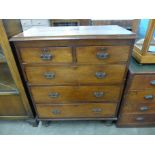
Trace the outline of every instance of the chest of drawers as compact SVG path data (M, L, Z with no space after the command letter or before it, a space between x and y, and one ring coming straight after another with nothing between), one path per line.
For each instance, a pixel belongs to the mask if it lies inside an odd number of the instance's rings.
M128 79L127 83L124 97L122 101L121 108L117 125L121 127L126 126L132 127L141 126L154 126L155 124L155 65L143 65L139 64L133 59L131 59L131 63L130 63Z
M108 119L115 120L117 119L117 113L126 77L128 63L128 59L131 53L135 37L135 34L118 26L77 26L73 27L61 27L33 28L26 31L11 38L9 42L13 42L16 50L15 55L16 55L22 70L22 74L29 90L34 105L39 119L44 120L87 119L99 119L104 120Z

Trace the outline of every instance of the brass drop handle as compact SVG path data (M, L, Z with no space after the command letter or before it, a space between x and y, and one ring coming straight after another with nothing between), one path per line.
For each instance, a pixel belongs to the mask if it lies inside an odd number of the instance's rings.
M62 113L61 112L59 109L53 109L52 112L54 115L58 115Z
M146 95L143 97L147 100L150 100L154 98L154 96L152 95Z
M61 95L57 92L52 92L54 93L50 93L49 96L49 97L53 98L57 98Z
M105 94L102 92L94 92L94 96L97 98L99 98L103 96Z
M135 120L139 121L143 121L144 119L145 118L140 116L135 118L137 119Z
M103 52L98 52L96 55L97 58L100 59L105 59L109 57L109 53Z
M150 81L150 84L155 86L155 80L151 80L153 81Z
M102 109L100 108L93 108L92 111L93 112L97 113L102 112Z
M146 106L142 106L141 108L140 106L140 111L147 111L149 108Z
M51 72L46 72L45 74L44 72L44 77L47 79L51 79L55 78L55 73Z
M99 79L101 79L105 77L106 75L106 73L104 72L96 72L95 76Z
M53 55L49 53L42 53L40 56L41 59L45 61L50 60L53 58Z

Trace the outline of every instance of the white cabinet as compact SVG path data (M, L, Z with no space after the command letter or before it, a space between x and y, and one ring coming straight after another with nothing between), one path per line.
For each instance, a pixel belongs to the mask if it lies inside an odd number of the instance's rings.
M50 23L48 19L21 19L21 22L23 30L24 31L34 26L36 27L37 26L50 26Z

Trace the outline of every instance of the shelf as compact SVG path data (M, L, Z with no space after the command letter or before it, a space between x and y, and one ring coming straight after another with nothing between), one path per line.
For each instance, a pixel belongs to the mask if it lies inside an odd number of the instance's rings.
M11 90L13 91L9 90L11 91L0 91L0 96L3 95L1 96L8 95L18 95L19 93L19 91L17 90Z

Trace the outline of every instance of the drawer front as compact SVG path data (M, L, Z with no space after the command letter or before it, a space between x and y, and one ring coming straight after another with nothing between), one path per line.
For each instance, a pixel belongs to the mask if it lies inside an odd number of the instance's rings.
M130 113L135 114L149 114L154 113L155 115L155 103L144 103L130 102L131 103L127 102L129 103L124 103L123 107L122 112L126 114L132 114Z
M76 48L77 56L77 62L82 63L100 63L110 63L125 62L129 59L128 58L130 51L130 47L128 46L90 46L86 47L80 47Z
M71 63L72 61L72 49L68 47L49 47L45 48L20 48L20 53L22 61L22 62L27 63Z
M77 102L94 101L108 101L115 102L119 101L120 91L121 93L121 87L115 86L43 86L39 87L37 86L35 87L31 87L31 91L35 102L38 103L63 103L74 102L79 103Z
M89 83L94 83L113 84L122 84L122 83L124 80L124 75L126 67L126 65L109 65L95 66L91 66L85 65L83 66L44 66L36 67L38 66L32 67L26 67L25 69L28 80L31 84L54 84L71 83L75 84L76 83Z
M148 114L138 115L126 114L128 115L123 115L119 118L118 123L118 125L136 125L134 126L139 125L143 125L141 126L146 125L151 125L151 124L155 125L155 115L153 114Z
M94 118L101 117L114 117L115 115L116 108L116 104L110 103L105 104L99 103L88 103L90 104L83 103L85 104L67 105L36 105L38 113L40 118L74 118L91 117L96 117Z
M147 103L155 103L155 91L153 90L141 90L137 91L129 91L126 97L126 101L128 102L132 102Z
M154 89L155 91L155 75L135 75L133 78L132 83L130 87L130 90L134 90L147 89Z

